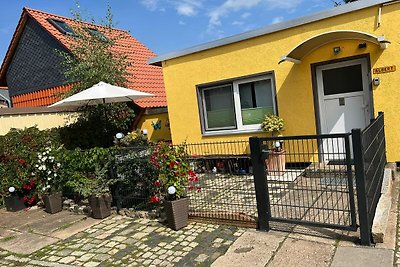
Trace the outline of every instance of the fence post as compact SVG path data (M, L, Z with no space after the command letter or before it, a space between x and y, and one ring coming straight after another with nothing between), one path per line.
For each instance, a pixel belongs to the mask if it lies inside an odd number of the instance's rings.
M250 143L251 158L253 169L257 205L258 217L258 229L264 231L269 231L269 221L270 213L268 189L266 178L265 165L263 158L262 145L261 139L257 137L250 137L249 141Z
M363 153L362 134L360 129L353 129L352 132L353 149L356 181L356 185L358 205L359 219L360 227L360 231L361 245L371 246L371 228L369 224L367 200L365 183L364 160Z

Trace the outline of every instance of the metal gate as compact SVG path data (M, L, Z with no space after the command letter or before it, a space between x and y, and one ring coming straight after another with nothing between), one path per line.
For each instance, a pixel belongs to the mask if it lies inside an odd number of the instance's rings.
M337 229L356 230L356 209L354 183L354 170L352 166L350 138L350 134L331 134L327 135L297 136L260 138L254 137L250 138L250 143L257 201L258 215L258 225L260 230L269 230L269 222L273 221L331 228Z

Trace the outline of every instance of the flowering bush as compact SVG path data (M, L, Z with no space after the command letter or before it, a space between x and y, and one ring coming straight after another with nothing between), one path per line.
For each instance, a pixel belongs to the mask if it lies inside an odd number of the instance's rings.
M58 172L62 164L56 161L52 147L47 147L42 151L37 154L37 162L35 165L36 172L36 176L40 179L42 187L42 193L49 193L61 190L60 189L59 176Z
M272 134L273 135L276 133L278 133L284 130L284 120L278 116L271 114L267 115L266 115L262 123L261 128L265 131Z
M202 190L199 184L199 180L197 175L187 159L187 154L183 145L174 145L163 142L156 145L150 158L150 163L159 170L159 177L153 182L154 188L153 193L150 199L150 203L157 203L168 198L168 195L173 195L172 199L179 199L186 196L186 190L190 191L194 190L198 192Z

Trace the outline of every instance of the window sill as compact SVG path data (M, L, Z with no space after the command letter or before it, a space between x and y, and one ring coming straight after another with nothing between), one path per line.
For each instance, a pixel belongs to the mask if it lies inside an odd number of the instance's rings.
M215 136L232 135L236 135L254 133L265 133L263 130L259 129L253 129L249 130L224 130L212 132L206 132L202 134L204 136L202 137Z

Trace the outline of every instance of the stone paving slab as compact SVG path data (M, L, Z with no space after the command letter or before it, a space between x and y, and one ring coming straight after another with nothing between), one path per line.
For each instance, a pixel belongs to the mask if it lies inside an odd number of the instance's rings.
M331 267L386 267L392 267L394 254L393 250L362 247L339 247L336 252Z
M50 237L35 234L31 233L22 233L24 234L19 234L15 236L11 239L3 239L0 243L0 248L6 250L10 251L14 253L23 254L30 254L50 244L54 243L58 241L58 239Z
M322 243L287 238L283 244L268 265L270 267L280 267L293 266L300 267L302 266L307 267L311 267L313 266L318 267L329 266L332 258L334 254L334 246Z
M247 231L230 247L225 255L217 259L211 266L216 267L227 267L225 266L236 267L249 266L260 267L264 266L271 258L279 248L280 243L284 241L285 237L283 234L270 232L270 233L253 231Z

